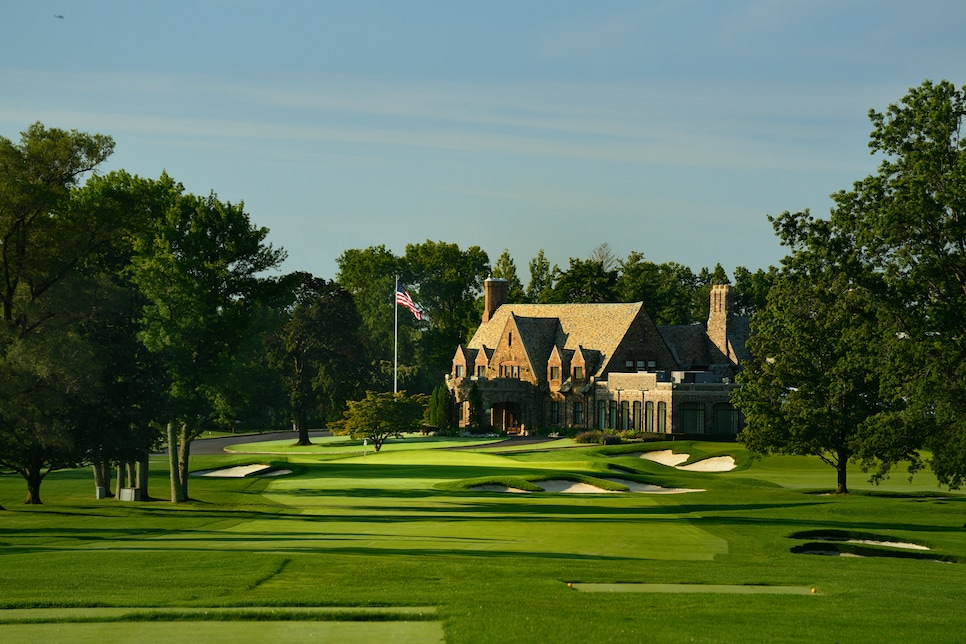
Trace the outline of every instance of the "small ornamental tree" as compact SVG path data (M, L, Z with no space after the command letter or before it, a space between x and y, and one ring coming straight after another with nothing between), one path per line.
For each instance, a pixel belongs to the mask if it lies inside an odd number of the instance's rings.
M347 402L348 409L344 413L344 418L331 425L335 434L348 434L354 439L367 439L373 444L375 451L379 451L386 440L393 437L401 438L403 433L418 430L423 417L428 397L422 394L407 396L405 392L391 393L378 393L367 390L365 399Z
M440 385L433 390L427 410L426 419L429 426L442 430L450 429L452 425L451 418L452 396L445 385Z

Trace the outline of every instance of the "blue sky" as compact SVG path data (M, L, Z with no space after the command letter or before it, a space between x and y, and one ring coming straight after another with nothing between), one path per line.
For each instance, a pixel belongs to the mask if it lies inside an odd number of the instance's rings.
M331 279L342 251L382 244L401 255L406 244L429 239L483 247L493 261L508 247L526 284L528 261L541 249L561 268L607 241L619 258L637 250L653 261L675 261L689 266L766 267L784 256L765 215L807 209L824 217L832 205L828 195L875 171L877 160L868 154L869 108L884 109L926 78L966 85L966 4L960 0L710 1L401 1L389 2L261 1L0 0L0 135L15 140L30 123L109 134L117 143L109 166L156 179L164 169L190 191L244 204L256 224L270 228L269 241L288 250L285 270L306 270Z

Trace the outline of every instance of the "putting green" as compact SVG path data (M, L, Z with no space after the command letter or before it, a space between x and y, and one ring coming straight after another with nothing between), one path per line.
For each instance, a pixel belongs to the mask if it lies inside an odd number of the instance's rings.
M657 584L643 583L639 584L629 583L573 583L569 585L575 590L585 592L600 593L604 592L639 593L697 593L720 594L776 594L809 595L818 594L815 588L799 586L749 585L695 584Z

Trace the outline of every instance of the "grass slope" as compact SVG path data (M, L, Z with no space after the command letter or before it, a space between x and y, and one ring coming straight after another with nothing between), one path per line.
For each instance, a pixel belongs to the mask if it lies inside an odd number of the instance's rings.
M417 449L358 454L233 455L192 457L193 470L262 463L293 469L293 475L275 478L191 479L192 503L95 501L89 470L54 472L43 485L44 506L17 505L24 493L20 477L0 473L0 582L0 641L36 641L58 638L66 624L33 612L40 623L25 624L2 609L124 607L135 609L134 617L71 617L79 637L110 639L138 620L137 633L150 623L150 639L214 639L219 625L235 634L233 641L264 641L267 637L410 641L482 642L790 641L948 641L966 628L960 605L966 564L883 557L847 558L792 553L815 531L876 536L924 545L950 561L966 561L966 496L942 494L928 477L892 479L876 494L853 473L853 496L837 497L807 493L832 487L834 471L807 457L753 460L736 444L672 443L648 445L704 457L730 453L740 466L729 473L685 472L642 459L630 448L502 449L440 450L421 440ZM511 480L536 483L553 477L594 482L604 476L707 491L678 495L614 494L504 494L467 489L473 482ZM579 592L566 584L619 588L701 585L817 588L816 594ZM386 610L337 622L311 611L299 615L294 607L328 607L340 616L364 606ZM198 621L197 611L243 607L249 611L214 622ZM160 458L151 464L154 495L167 491L165 464ZM436 607L434 614L414 617L392 611L399 607ZM390 629L350 635L353 623Z

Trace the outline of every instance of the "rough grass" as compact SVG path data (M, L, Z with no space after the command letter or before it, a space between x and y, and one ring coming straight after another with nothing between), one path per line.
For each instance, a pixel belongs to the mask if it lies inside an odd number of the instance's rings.
M682 451L707 456L730 453L746 466L730 473L689 473L596 447L514 453L422 449L333 459L305 454L264 457L241 455L192 457L192 469L200 470L258 462L292 468L295 474L275 479L192 479L192 503L95 501L89 469L54 473L43 485L44 506L22 506L23 481L10 474L0 476L0 608L132 607L155 616L137 625L155 627L165 610L245 608L246 620L266 608L436 607L433 625L451 642L794 641L945 641L966 627L960 605L966 564L882 557L844 558L792 553L809 531L835 531L874 535L926 545L949 562L966 557L966 495L941 495L927 482L892 479L877 494L853 472L853 495L841 497L805 493L832 487L835 473L815 459L785 458L751 462L736 444L691 444ZM584 495L549 494L513 495L469 491L476 481L598 480L607 475L674 487L705 488L706 492L669 496L634 494ZM574 592L566 583L755 586L817 588L816 595L601 592ZM79 624L0 624L0 641L58 640ZM236 628L236 641L307 637L315 624L291 615L296 632L262 631L250 621L219 622L218 627ZM205 642L208 622L175 621L147 635ZM110 638L130 623L86 624L69 639ZM152 463L152 494L162 497L168 489L163 459ZM368 636L379 641L407 641L381 631ZM433 631L418 631L413 641L433 641ZM648 444L649 448L679 450L681 443Z

